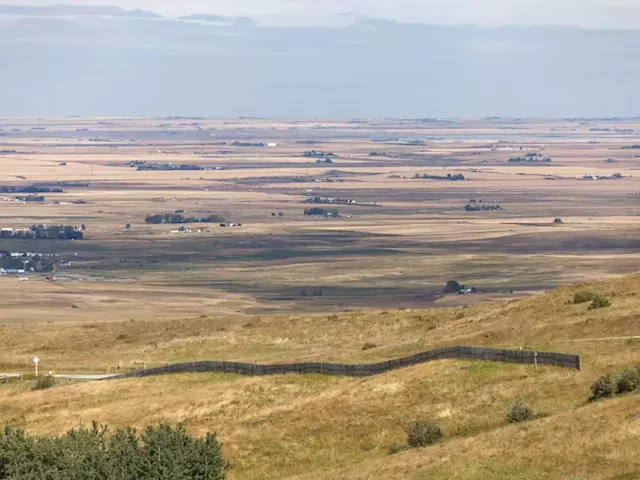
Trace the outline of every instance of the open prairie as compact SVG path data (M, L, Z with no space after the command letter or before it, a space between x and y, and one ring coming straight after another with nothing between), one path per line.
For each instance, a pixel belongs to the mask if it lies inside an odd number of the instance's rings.
M356 121L169 118L157 119L58 119L0 119L0 187L27 187L36 184L63 191L39 193L44 201L15 201L16 193L0 193L0 227L17 229L35 224L85 225L84 240L29 240L0 237L0 251L54 254L57 282L42 282L42 275L30 275L30 282L19 282L15 276L0 276L2 322L142 320L216 314L254 314L445 306L524 296L551 287L637 271L640 264L638 226L640 179L640 120L400 120ZM214 214L240 226L222 228L216 222L178 225L144 223L146 215L177 212L196 219ZM453 279L483 292L471 295L443 296L444 283ZM305 208L338 211L338 216L304 215ZM462 175L464 180L452 180L446 176Z

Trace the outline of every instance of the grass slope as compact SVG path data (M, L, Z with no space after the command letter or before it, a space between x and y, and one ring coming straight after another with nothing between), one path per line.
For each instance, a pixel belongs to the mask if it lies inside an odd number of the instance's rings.
M634 478L640 468L636 450L640 434L639 396L633 395L588 405L589 386L598 375L640 363L639 340L572 342L579 339L640 334L640 276L636 275L579 287L563 288L520 301L431 311L360 313L327 316L225 317L162 322L135 322L82 325L5 326L0 333L0 359L7 367L25 367L22 358L38 352L45 369L102 368L135 359L168 361L211 358L264 362L322 359L341 361L375 361L447 344L491 345L556 350L583 354L582 372L553 368L460 361L440 361L365 379L313 376L282 376L254 378L210 374L169 376L121 381L63 385L47 391L31 392L29 384L9 383L0 388L0 421L41 433L55 433L96 420L118 426L141 426L161 421L184 422L194 434L216 430L233 465L229 475L233 479L294 478L446 478L591 479ZM443 444L389 456L387 450L390 444L404 440L404 425L419 418L436 419L448 434ZM508 426L505 415L510 404L521 399L532 406L539 418L524 425ZM586 289L611 297L612 307L589 312L588 305L571 305L574 292ZM365 342L376 343L376 348L362 350Z

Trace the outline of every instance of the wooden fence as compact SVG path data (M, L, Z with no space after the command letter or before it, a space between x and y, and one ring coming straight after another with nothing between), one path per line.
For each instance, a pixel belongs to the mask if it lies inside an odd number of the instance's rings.
M204 361L189 363L172 364L161 367L136 371L112 377L118 379L176 373L203 372L212 372L248 375L302 374L318 374L348 376L356 377L378 375L386 372L432 361L444 359L469 359L486 361L538 365L548 365L581 370L581 360L579 355L566 354L562 353L505 350L479 347L454 346L439 348L397 359L377 363L367 364L302 363L282 364L259 364L217 361Z

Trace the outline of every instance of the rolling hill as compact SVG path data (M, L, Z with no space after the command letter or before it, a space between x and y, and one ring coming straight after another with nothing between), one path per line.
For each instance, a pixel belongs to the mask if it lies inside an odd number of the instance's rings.
M42 358L42 369L71 370L130 368L133 361L174 362L189 359L223 359L261 362L314 361L370 362L413 353L435 346L462 344L559 351L582 354L582 371L522 365L446 360L366 378L285 375L259 378L209 374L194 374L77 384L61 384L48 391L33 392L28 382L9 382L0 387L0 421L41 433L58 434L71 427L97 421L116 426L142 426L163 421L182 422L195 434L217 431L230 464L229 479L291 478L524 479L631 479L640 476L640 462L636 448L640 434L640 396L631 394L595 403L588 402L590 384L602 373L617 373L640 362L639 339L629 338L640 334L640 275L559 289L522 300L440 310L355 313L304 316L208 317L170 321L17 326L3 326L0 330L0 361L5 369L22 369L33 352ZM433 419L442 426L446 438L434 446L389 455L389 446L405 439L404 427L415 419ZM532 407L537 418L524 424L512 425L505 420L508 407L520 399ZM575 292L594 291L610 299L611 307L589 310L589 303L573 304Z

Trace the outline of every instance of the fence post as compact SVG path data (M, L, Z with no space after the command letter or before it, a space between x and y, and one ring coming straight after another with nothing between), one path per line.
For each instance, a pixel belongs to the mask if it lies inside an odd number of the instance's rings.
M534 352L534 368L537 368L538 360L537 362L538 352Z

